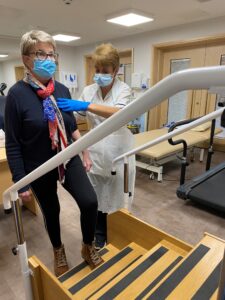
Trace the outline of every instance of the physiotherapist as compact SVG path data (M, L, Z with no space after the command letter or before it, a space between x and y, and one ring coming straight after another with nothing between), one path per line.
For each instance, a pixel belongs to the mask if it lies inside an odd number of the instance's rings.
M94 84L85 87L81 95L80 100L74 100L62 98L58 98L57 103L60 108L65 111L75 111L87 117L92 130L103 122L107 118L126 106L130 102L131 90L127 84L121 81L116 77L120 63L118 50L110 44L102 44L96 48L92 58L95 66ZM95 243L96 249L102 248L107 242L107 214L124 207L123 176L123 161L117 165L117 172L116 176L111 176L111 168L113 159L134 147L134 139L132 134L125 125L117 131L111 134L89 148L90 155L93 165L88 175L91 182L97 195L98 203L98 214L95 235ZM129 158L129 190L132 194L129 201L132 201L134 192L135 176L135 156Z

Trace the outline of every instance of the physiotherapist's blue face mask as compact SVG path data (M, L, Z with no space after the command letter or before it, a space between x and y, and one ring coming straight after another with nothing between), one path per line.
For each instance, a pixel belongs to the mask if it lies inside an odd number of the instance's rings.
M105 87L110 85L113 81L113 76L110 74L106 74L96 73L93 78L94 82L95 82L101 87Z
M34 62L33 70L32 70L34 74L35 74L39 77L47 79L49 79L52 77L56 70L56 65L55 61L47 59L45 60L35 59Z

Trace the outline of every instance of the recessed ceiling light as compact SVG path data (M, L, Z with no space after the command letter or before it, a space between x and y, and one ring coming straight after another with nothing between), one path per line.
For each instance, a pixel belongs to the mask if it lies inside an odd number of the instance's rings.
M212 0L197 0L197 2L203 3L204 2L208 2Z
M121 15L120 16L109 19L106 20L109 22L114 23L125 26L129 27L132 26L144 23L150 22L154 20L153 18L148 17L132 12Z
M3 58L8 57L8 54L0 54L0 58Z
M53 36L54 40L58 41L69 42L80 39L81 38L77 36L73 36L61 34L58 34Z

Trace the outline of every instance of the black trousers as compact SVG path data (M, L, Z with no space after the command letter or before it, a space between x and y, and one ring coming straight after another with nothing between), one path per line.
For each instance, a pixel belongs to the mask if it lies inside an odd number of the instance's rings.
M94 190L87 176L81 160L79 156L76 156L70 160L66 167L64 187L74 198L80 210L80 217L81 229L84 243L91 244L94 239L94 235L97 217L97 198ZM57 193L58 170L55 169L35 181L30 185L38 201L44 217L46 228L50 238L53 247L58 247L61 245L60 222L59 218L60 212L60 206Z
M98 213L96 227L95 233L96 245L103 247L104 245L107 241L107 213L104 213L100 211L98 211Z

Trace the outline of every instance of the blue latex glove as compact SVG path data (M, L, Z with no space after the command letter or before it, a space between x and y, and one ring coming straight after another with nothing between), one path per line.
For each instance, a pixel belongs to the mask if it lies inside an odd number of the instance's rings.
M57 98L57 103L58 107L64 111L85 111L87 110L89 105L90 105L90 102L86 102L78 100L74 100L65 98Z

